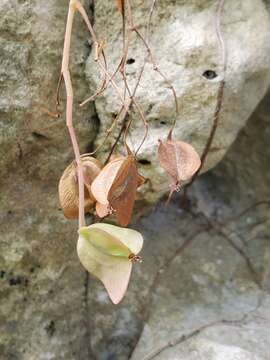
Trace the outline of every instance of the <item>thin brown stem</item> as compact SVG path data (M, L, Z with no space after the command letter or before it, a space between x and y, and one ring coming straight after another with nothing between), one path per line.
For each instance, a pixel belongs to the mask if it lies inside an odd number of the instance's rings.
M143 138L139 146L135 152L137 155L147 136L149 127L146 119L141 108L135 99L135 96L143 74L147 60L149 56L149 52L148 51L138 77L132 93L129 87L125 76L125 72L122 68L123 79L125 84L126 89L128 90L131 101L130 106L134 103L144 124L145 129L145 133ZM146 38L148 41L150 31L151 21L156 1L157 0L153 0L150 10L150 12L147 24L146 33ZM132 9L129 1L127 2L128 14L128 21L130 25L130 32L134 26L133 20ZM125 124L125 140L128 132L132 122L132 118L126 126L126 118L124 122ZM127 56L128 50L127 48L123 56L124 64L125 64ZM120 135L123 130L121 127Z
M74 152L77 165L78 172L79 194L79 227L85 226L84 200L84 181L82 163L81 163L79 146L77 140L75 132L73 125L73 91L70 73L69 70L69 59L71 40L71 36L73 24L74 16L76 11L77 5L77 0L70 0L69 7L64 46L63 54L62 67L61 72L63 76L66 88L66 124L68 128Z
M91 101L95 101L97 98L97 97L101 95L106 88L108 84L107 82L107 78L106 74L105 74L100 87L96 92L96 93L92 95L79 104L79 106L83 106L89 102Z
M176 92L172 84L163 73L158 66L156 62L152 51L151 50L150 46L148 44L148 39L145 39L145 38L134 24L134 22L132 14L132 10L131 5L129 0L127 0L128 13L129 25L132 31L135 32L144 45L147 50L148 54L153 65L153 69L161 76L167 85L171 90L175 101L175 105L176 113L177 115L179 112L179 108L177 96ZM155 0L152 4L150 11L149 21L148 23L152 22L151 21L154 8L155 4Z
M192 178L190 182L185 189L184 198L187 194L187 189L192 185L197 178L201 171L205 163L208 154L211 148L217 129L219 124L220 116L224 100L225 80L228 59L227 58L227 51L225 43L222 35L221 28L221 17L224 6L225 0L219 0L216 18L216 31L222 55L222 62L223 78L219 85L216 105L214 113L213 124L206 144L201 157L201 164L199 168Z
M107 140L113 131L114 128L116 124L121 116L122 112L124 111L124 107L122 107L120 111L113 121L113 122L109 129L107 129L105 137L101 144L92 152L87 154L90 155L90 156L95 154L100 150ZM105 164L105 166L107 162L106 160Z
M211 327L224 324L226 320L220 319L201 326L197 328L190 332L191 333L181 335L178 337L165 343L151 353L144 357L142 360L152 360L166 350L170 348L178 345L186 341L199 334L203 331Z
M99 58L99 54L95 60L97 60L96 61L108 80L111 84L117 93L121 101L123 106L125 107L125 100L122 95L121 91L113 79L113 76L111 76L107 69L107 66L105 54L103 49L101 49L101 54L104 62L104 66L102 63ZM95 32L90 22L86 12L82 5L81 5L80 1L76 0L76 6L78 10L82 16L92 37L96 47L99 47L99 42Z

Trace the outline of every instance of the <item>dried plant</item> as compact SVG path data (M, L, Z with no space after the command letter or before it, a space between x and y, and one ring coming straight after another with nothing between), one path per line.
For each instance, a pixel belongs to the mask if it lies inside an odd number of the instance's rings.
M65 170L59 182L59 200L65 216L69 219L75 219L79 217L79 201L77 164L73 161ZM102 166L100 162L96 159L92 157L88 156L81 156L81 160L83 169L83 173L85 189L84 194L84 208L85 212L90 211L94 206L96 201L91 191L91 185L94 179L97 177L101 170Z
M198 154L192 146L186 143L181 141L177 141L172 139L172 131L170 131L167 140L163 143L160 139L160 144L158 150L158 156L160 164L165 170L171 179L171 183L170 187L171 189L168 200L169 201L172 195L175 191L179 192L185 182L191 179L192 177L201 166L201 162L200 158Z
M152 51L148 43L152 16L157 0L152 1L146 26L145 35L138 29L134 21L132 7L129 0L116 0L115 7L122 19L123 46L120 52L120 60L112 74L108 70L104 45L104 41L99 41L85 10L79 0L70 0L66 29L61 73L57 94L57 108L59 104L59 91L62 80L64 80L66 89L66 124L68 128L76 160L66 168L60 180L59 187L60 203L66 218L79 218L79 237L77 247L79 259L86 270L101 280L106 288L111 299L115 304L121 301L127 289L133 262L140 260L138 256L143 244L143 238L138 232L124 227L130 223L136 196L137 188L143 184L145 180L138 172L137 156L148 134L149 125L142 109L136 97L136 93L144 73L146 62L151 61L153 69L164 81L171 91L175 101L175 119L166 141L160 141L158 152L159 163L165 170L171 180L171 189L169 197L185 183L196 176L200 170L206 155L201 160L192 146L179 140L173 140L172 135L179 109L176 91L173 86L159 68ZM103 78L99 87L95 93L79 105L84 106L87 102L96 100L110 86L115 92L120 100L121 106L102 143L93 153L80 155L79 146L73 126L73 91L69 65L71 38L74 17L76 13L80 14L88 29L92 40L95 62L103 74ZM130 45L131 33L135 33L145 51L144 62L140 70L134 88L130 87L126 74L126 63ZM130 117L131 112L136 112L145 129L143 138L137 149L132 153L127 144L127 138L131 131L131 126L135 117ZM106 162L102 164L91 156L98 151L115 129L116 124L120 124L120 131L108 154ZM120 226L116 226L99 222L86 227L85 212L96 212L98 221L115 214L117 222ZM217 120L221 107L222 100L218 102L214 125L210 137L210 145L206 145L209 150L217 125ZM113 154L122 137L124 141L124 148L127 156ZM120 74L124 85L123 89L118 86L115 81L116 74ZM224 84L220 86L219 99L223 97ZM218 21L219 39L223 42ZM217 18L220 19L221 7Z
M86 227L79 228L79 238L77 246L77 250L79 258L83 266L91 273L102 281L113 303L116 304L121 301L126 291L130 278L133 262L142 261L137 254L141 251L143 243L142 235L138 232L132 229L120 228L114 225L97 223Z

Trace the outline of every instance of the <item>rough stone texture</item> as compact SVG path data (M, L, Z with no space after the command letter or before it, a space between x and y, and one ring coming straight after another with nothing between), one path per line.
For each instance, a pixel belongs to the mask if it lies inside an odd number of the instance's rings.
M77 259L73 240L76 236L76 223L66 222L58 208L57 183L62 171L73 158L63 116L59 119L50 118L43 112L42 106L54 112L56 88L60 70L64 31L67 12L67 0L44 0L32 1L0 0L0 92L0 226L1 230L0 245L0 358L6 360L25 359L29 360L46 359L61 359L78 356L85 360L88 349L83 345L85 332L82 302L84 290L84 273ZM72 69L76 100L80 100L87 96L88 87L84 75L84 63L90 51L87 41L87 33L76 18L75 33L73 38ZM95 137L95 114L91 105L80 111L76 110L75 122L79 123L77 128L84 151ZM62 97L64 103L64 91Z
M55 111L55 102L57 82L60 74L63 41L67 11L67 1L42 0L38 1L0 0L0 27L1 55L0 83L1 89L0 112L0 172L3 174L17 165L20 160L27 162L27 166L30 172L41 178L51 176L52 172L60 174L58 166L64 167L73 156L63 116L59 119L49 117L45 112L44 108L51 111ZM71 69L73 76L75 92L75 103L87 97L88 89L84 74L84 64L90 50L87 40L87 33L81 24L81 20L76 19L74 34L72 44ZM94 128L96 124L92 119L94 114L93 107L89 105L82 109L75 107L75 117L74 121L77 126L78 134L84 148L92 141L96 134Z
M213 121L218 85L223 76L222 71L221 54L215 28L216 1L176 1L162 0L157 3L153 18L153 25L150 39L151 49L160 68L175 88L181 109L175 129L175 137L191 143L201 153L208 138ZM220 161L251 114L264 95L269 83L269 61L270 45L268 40L270 28L269 15L262 0L252 0L242 1L228 0L225 4L225 9L222 19L222 27L229 55L226 93L224 110L221 117L221 122L205 168L210 168ZM156 152L159 138L165 138L171 125L175 118L175 109L173 96L163 79L154 71L152 63L148 61L143 79L137 93L139 103L145 112L150 128L149 135L139 155L140 159L150 161L144 167L145 173L152 178L151 186L145 188L144 194L149 201L157 198L156 194L164 193L167 183L163 172L157 165ZM115 1L96 0L95 5L95 26L100 39L105 39L109 68L112 74L121 55L121 17L115 6ZM111 87L96 102L97 111L102 125L99 139L101 139L121 106L117 93ZM133 63L127 65L127 78L132 89L144 60L145 50L140 40L133 33L128 59L134 59ZM143 1L133 1L135 24L143 33L152 0ZM92 89L97 89L101 80L101 74L90 55L86 70ZM130 145L136 149L143 137L143 125L141 120L135 115ZM210 81L201 75L207 70L214 70L219 76ZM123 86L119 75L117 79L119 86ZM115 138L119 131L114 131Z
M134 222L133 226L143 232L146 242L143 253L144 263L135 266L129 291L123 303L116 307L111 304L101 284L91 278L87 286L85 273L79 263L75 250L76 222L66 221L58 209L57 182L66 165L73 157L66 131L63 117L59 120L49 118L42 112L41 107L53 108L62 47L67 0L2 1L0 5L1 76L0 125L0 347L0 360L83 360L87 359L110 360L142 359L163 344L185 334L188 338L170 349L162 351L156 359L218 360L229 359L269 359L269 296L270 284L269 209L270 155L269 148L270 120L269 95L258 109L225 158L217 168L200 178L190 193L192 203L191 212L180 210L177 200L166 210L161 203L149 214ZM262 94L268 81L267 70L257 73L246 62L247 72L229 80L232 88L242 75L246 94L236 93L239 117L242 126L248 114L248 101L251 111ZM77 18L73 46L74 50L72 70L77 100L83 99L88 93L88 84L83 76L84 63L89 51L86 32ZM91 143L96 132L96 122L94 109L90 106L75 114L83 151ZM265 32L258 36L256 45L253 40L258 29L263 26L266 15L261 15L251 31L252 21L241 21L231 26L235 34L246 22L250 32L248 42L240 46L244 56L264 38ZM198 79L190 84L195 100L201 97L204 87L213 89L213 97L218 83L207 83L199 76L204 68L199 68ZM216 65L216 46L212 48L208 65ZM259 201L265 201L238 217L240 211ZM214 104L213 98L201 113L205 117ZM210 1L204 1L200 11L212 13L213 9L203 7ZM263 6L257 1L257 8L253 15L263 13ZM186 22L195 26L200 17L199 10L193 20ZM192 70L196 71L196 60L203 54L199 47ZM187 101L185 113L188 120L191 103ZM152 200L162 193L147 192ZM183 250L180 246L190 239L194 239ZM231 12L229 22L241 11ZM214 32L208 41L210 46L215 40ZM236 107L232 99L227 98L226 103ZM141 166L142 173L148 174L148 167ZM224 223L229 218L234 219L219 227L216 222ZM205 329L197 332L198 327L208 325ZM245 1L247 11L252 2ZM155 22L162 20L156 12ZM161 98L167 93L162 86ZM159 120L167 116L165 109ZM228 322L210 324L223 319ZM250 63L257 64L250 54ZM231 130L226 118L228 135ZM108 21L116 21L116 14ZM258 60L263 55L258 51ZM101 7L98 1L96 11ZM193 10L195 2L190 2ZM169 6L171 15L174 9ZM219 142L224 140L218 135Z
M224 160L215 171L204 176L197 184L197 208L215 224L215 229L206 235L199 235L195 241L172 262L170 267L162 275L154 296L150 317L145 327L138 347L133 355L132 359L142 359L145 354L182 334L188 335L201 326L220 319L235 320L231 323L211 325L206 331L202 330L199 335L194 334L194 340L188 340L188 345L184 342L173 349L162 352L156 359L192 359L192 349L203 359L224 359L224 351L228 359L239 348L239 358L269 359L269 316L269 265L268 261L269 251L269 205L270 193L268 185L269 179L269 152L264 150L269 134L269 107L267 99L260 107L257 113L244 130ZM235 216L245 208L250 209L240 217ZM231 247L232 240L239 250L237 251ZM248 208L250 204L257 204L257 207ZM244 259L239 249L248 257ZM229 355L228 346L233 346ZM216 223L224 223L222 227ZM206 348L210 353L207 357Z
M267 146L269 135L269 100L266 98L217 169L202 176L196 183L190 195L193 205L188 212L181 210L177 199L167 210L160 204L153 212L133 225L144 234L146 242L143 252L144 263L134 267L132 281L127 296L122 304L115 309L109 302L104 290L100 284L92 280L90 284L89 299L89 319L92 330L92 345L97 359L116 359L149 360L156 350L172 341L178 344L161 352L155 359L215 360L232 359L249 360L254 359L269 360L269 313L270 299L269 290L270 216L269 166L270 154Z

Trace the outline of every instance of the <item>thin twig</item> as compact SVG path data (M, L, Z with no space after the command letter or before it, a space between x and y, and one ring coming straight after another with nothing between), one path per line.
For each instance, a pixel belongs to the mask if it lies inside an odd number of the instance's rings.
M144 60L143 66L142 66L138 77L134 87L133 92L129 91L130 101L129 108L131 107L134 101L138 87L142 78L143 73L149 56L149 52L147 52L147 55ZM123 120L121 128L116 140L112 147L112 150L109 155L107 159L108 160L112 154L124 131L131 126L132 119L127 126L128 115L127 113L123 115ZM146 31L146 36L147 42L149 37L150 31L151 22L156 2L156 0L153 0L151 6L147 24ZM144 142L148 132L148 125L144 116L145 115L141 116L145 125L145 133L142 141L135 153L137 154L143 143ZM122 66L125 66L128 52L127 43L126 41L126 48L122 57ZM128 4L129 23L133 25L132 9L129 3ZM125 72L122 68L122 73L126 74ZM140 108L140 115L142 115L142 111Z
M209 227L213 229L229 243L231 247L233 247L244 260L249 271L253 278L254 282L260 288L261 288L261 284L259 275L255 269L249 257L245 252L245 251L238 246L231 238L222 228L223 224L216 224L208 217L204 214L202 214L207 222ZM196 215L193 211L189 210L188 211L194 218L195 220L196 216Z
M215 23L216 25L216 31L219 43L222 56L222 68L223 72L222 76L223 78L220 83L218 88L217 101L214 116L212 128L206 144L201 157L201 164L197 172L195 173L190 182L185 188L184 197L187 193L187 189L194 183L201 171L205 163L208 154L212 145L219 123L220 118L220 114L222 109L224 99L225 79L228 59L227 58L227 51L225 43L222 35L221 28L221 17L224 6L225 0L219 0Z
M154 351L143 358L142 360L151 360L155 358L164 351L170 348L178 345L186 341L199 334L203 331L211 327L224 324L226 320L220 319L201 326L198 328L192 331L188 334L182 335L176 338L165 343Z
M132 10L130 2L130 0L127 0L129 19L129 24L132 31L135 32L144 45L147 51L151 61L153 65L153 69L161 76L171 90L172 91L175 102L176 114L180 113L179 112L179 108L177 96L176 92L172 84L163 73L158 66L156 62L152 51L149 45L148 44L148 39L145 39L144 37L138 29L134 24L134 22L132 14ZM155 5L155 1L153 3L150 10L150 17L149 15L150 23L152 18L153 10Z
M207 324L201 326L191 331L187 334L184 334L177 337L176 338L165 343L154 351L143 358L142 360L152 360L162 353L164 351L170 348L174 347L183 343L198 335L205 330L215 326L231 325L238 326L236 325L241 326L246 319L247 319L249 315L258 309L258 305L257 304L256 308L242 315L241 318L235 319L219 319L211 322Z
M91 101L95 101L97 97L101 95L106 88L108 83L106 73L104 75L104 79L102 81L100 88L92 95L79 104L80 107L82 107L86 104Z
M88 299L89 285L89 275L88 271L85 271L85 275L84 292L84 304L85 314L84 319L86 331L86 343L88 355L88 359L94 360L97 358L96 357L93 352L93 350L91 344L91 330L89 322L89 303Z
M195 241L198 236L199 236L209 228L208 225L207 225L194 234L193 234L184 241L176 250L173 254L159 269L156 273L154 278L149 288L148 295L149 293L148 298L142 309L142 318L144 319L144 323L148 323L147 322L150 316L151 304L153 300L153 295L155 290L158 286L159 282L161 278L170 267L177 257L178 257L183 254L183 253L188 246L190 246L193 241ZM134 350L136 347L135 345Z
M257 207L265 205L269 206L270 204L270 200L263 200L256 202L257 203L251 205L241 212L233 217L226 220L225 223L223 222L222 224L228 224L233 221L235 221L239 219L243 216L247 214L250 211L256 208Z
M99 56L95 59L99 66L103 72L107 77L109 82L113 86L119 97L121 101L123 106L126 107L125 101L118 86L117 85L114 81L112 76L110 74L107 69L107 66L105 54L103 48L101 50L101 54L105 65L103 65L99 58ZM95 32L90 22L86 12L82 5L81 5L80 1L76 0L77 6L78 11L79 11L83 18L92 37L95 44L96 48L99 48L99 42Z

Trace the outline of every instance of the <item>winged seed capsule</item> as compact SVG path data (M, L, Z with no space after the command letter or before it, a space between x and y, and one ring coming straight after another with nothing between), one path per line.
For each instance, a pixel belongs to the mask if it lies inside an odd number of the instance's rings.
M131 154L126 157L118 157L108 163L102 170L93 182L91 188L92 193L97 200L96 209L98 216L102 218L114 212L117 218L118 222L121 226L127 226L129 223L131 218L135 200L137 188L145 181L140 175L139 176L135 157Z
M174 191L178 191L183 183L191 179L193 175L197 172L201 165L201 161L199 156L195 149L189 144L181 141L173 140L172 137L172 133L170 132L168 137L165 142L159 141L158 153L158 157L160 165L164 169L171 179L171 190L169 200Z
M58 191L59 189L59 198L60 204L66 218L71 219L78 218L79 208L79 199L78 186L77 173L76 169L77 167L75 162L72 162L64 171L59 182ZM84 180L86 189L85 194L85 211L88 211L92 209L95 203L95 199L91 192L91 185L94 180L101 170L102 166L100 162L94 158L89 156L85 156L81 156L84 175Z
M77 252L81 263L87 271L96 277L102 282L106 289L110 298L114 304L118 304L123 298L126 292L129 282L133 263L142 260L137 254L141 251L143 244L143 238L141 234L134 230L103 223L98 223L85 227L79 228L79 237L77 245Z

